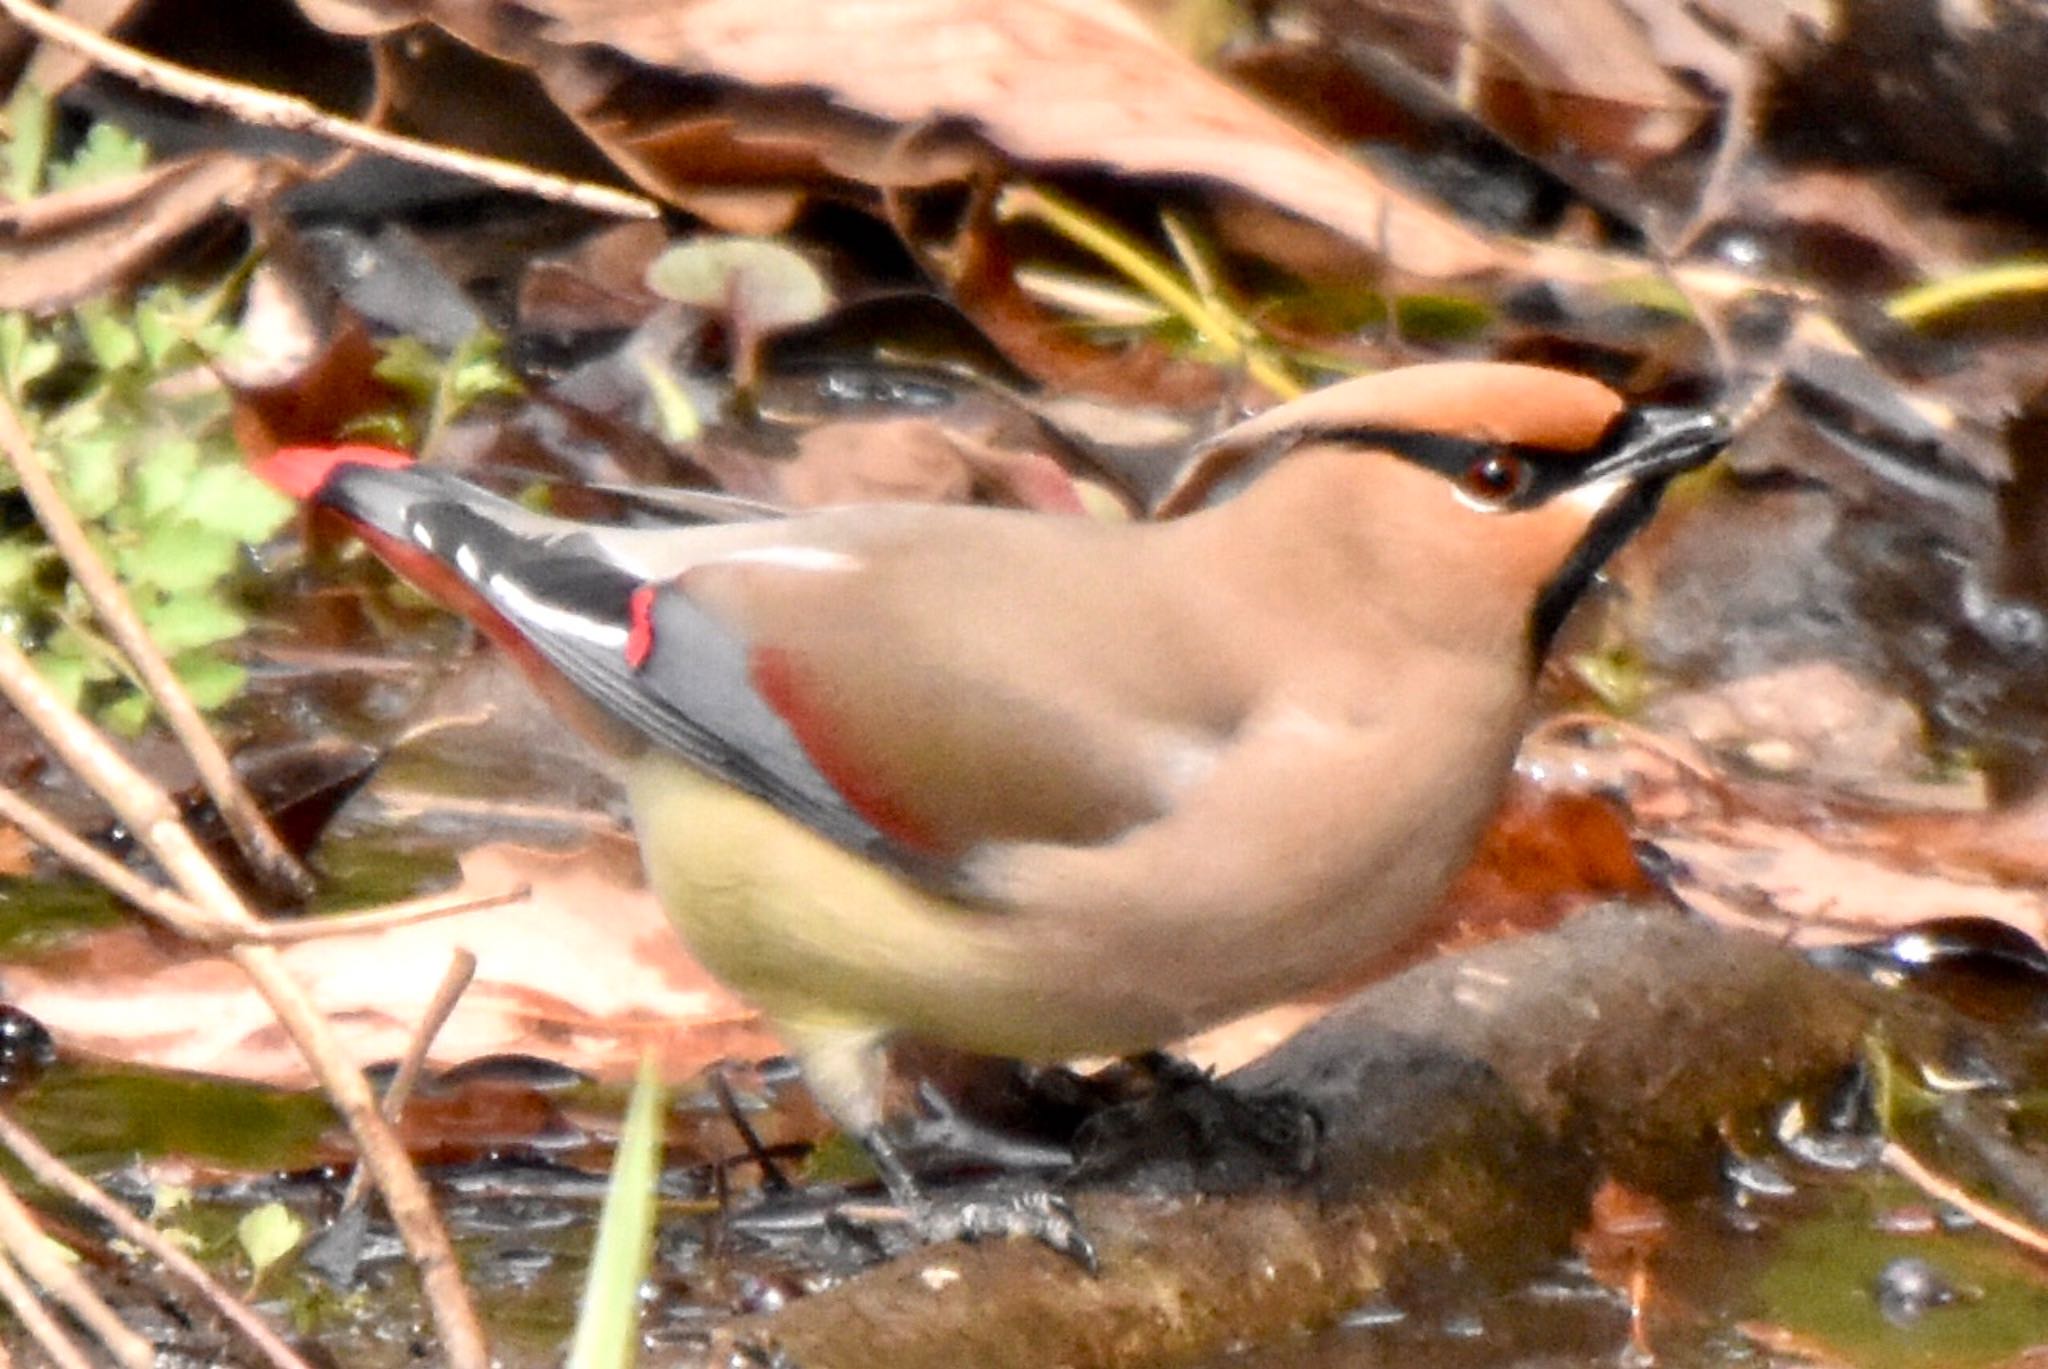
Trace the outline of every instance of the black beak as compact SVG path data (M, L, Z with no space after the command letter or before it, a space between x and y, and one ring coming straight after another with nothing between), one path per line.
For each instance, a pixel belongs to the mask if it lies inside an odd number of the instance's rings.
M1603 441L1603 452L1584 470L1579 483L1586 484L1618 476L1634 481L1671 477L1707 463L1726 447L1734 434L1726 418L1717 412L1690 409L1646 408L1628 411Z

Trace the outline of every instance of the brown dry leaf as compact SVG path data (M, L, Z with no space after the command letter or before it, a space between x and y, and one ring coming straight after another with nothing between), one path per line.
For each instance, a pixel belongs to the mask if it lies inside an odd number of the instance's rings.
M1724 754L1738 755L1757 770L1791 776L1841 791L1883 796L1924 765L1925 731L1918 712L1903 698L1836 661L1816 659L1764 670L1708 688L1664 692L1645 706L1640 720L1656 731L1689 738L1693 743Z
M517 306L521 327L537 330L581 331L608 328L629 329L640 325L661 302L645 284L646 268L669 246L666 226L656 222L636 222L601 229L560 255L533 261L521 278Z
M750 1010L716 984L688 957L651 894L639 886L624 842L598 842L573 855L554 855L506 845L481 846L464 857L465 887L486 894L525 882L534 891L527 901L378 932L295 943L282 953L357 1060L367 1064L401 1055L455 948L468 948L479 958L475 979L435 1042L432 1060L444 1065L488 1054L514 1052L552 1059L602 1077L628 1078L644 1050L656 1049L670 1077L683 1078L722 1058L760 1059L781 1049ZM53 961L0 972L7 999L45 1023L64 1049L134 1063L302 1088L312 1076L265 1004L224 956L164 948L140 928L122 928L88 938Z
M254 459L290 444L327 441L351 419L394 403L394 392L373 373L381 355L363 318L341 305L326 309L321 319L279 272L267 264L254 274L240 321L245 344L216 368L234 397L234 428L242 449Z
M1707 116L1709 104L1674 76L1643 23L1622 0L1553 0L1541 5L1490 3L1448 5L1429 0L1305 0L1298 7L1325 46L1369 43L1430 77L1486 126L1537 155L1557 151L1612 160L1624 167L1642 166L1673 153L1696 133ZM1733 58L1695 25L1681 36L1667 22L1658 29L1666 53L1699 61L1713 74L1732 72Z
M1035 301L1018 283L1009 247L990 222L971 221L950 248L948 270L952 295L962 309L1010 361L1054 391L1132 406L1162 406L1169 409L1215 408L1226 382L1213 364L1178 355L1156 338L1135 338L1113 349L1073 332L1070 320ZM1296 234L1313 239L1313 250L1305 254L1289 247L1289 256L1271 251L1281 234L1257 230L1249 240L1259 254L1298 269L1302 255L1330 257L1333 246L1344 263L1340 271L1357 272L1359 250L1287 214L1247 201L1234 212L1219 204L1219 229L1244 216L1260 220L1262 230L1279 221Z
M1626 820L1616 806L1601 796L1547 789L1517 776L1468 866L1442 902L1446 918L1431 929L1426 954L1465 948L1510 935L1550 928L1577 911L1602 900L1647 895L1654 887L1637 862Z
M427 4L426 14L468 42L533 67L564 109L648 190L679 201L691 190L812 183L835 176L873 185L919 185L961 179L986 160L975 144L950 132L965 123L1009 157L1042 168L1087 164L1154 178L1198 178L1248 193L1384 255L1394 268L1424 279L1468 276L1502 268L1515 254L1312 138L1181 55L1129 11L1092 0L840 0L761 4L751 0L706 0L652 7L630 0L537 0L512 11L469 4ZM720 78L737 86L689 99L651 97L601 54L620 54L655 73Z
M1939 918L1985 917L2011 925L2039 942L2048 940L2048 893L2035 889L2006 887L1952 873L1905 868L1892 854L1863 850L1770 820L1750 819L1704 822L1682 832L1655 834L1649 838L1675 865L1672 892L1695 910L1733 924L1790 934L1800 945L1875 938Z
M2027 829L2039 840L2034 871L2048 870L2048 842L2038 822L2006 828L1998 842L1972 842L1969 834L2002 825L1991 813L1956 811L1957 803L1981 802L1981 793L1960 793L1955 785L1923 784L1917 798L1904 782L1894 788L1889 812L1855 800L1831 799L1811 787L1741 780L1718 769L1710 757L1688 744L1619 725L1596 740L1544 729L1525 746L1521 764L1564 782L1621 797L1640 839L1662 854L1661 881L1680 902L1709 917L1809 944L1871 939L1939 918L1984 917L2011 925L2039 942L2048 938L2048 884L2036 875L2009 882Z
M1759 52L1780 66L1793 63L1801 45L1814 43L1831 36L1831 30L1842 21L1845 9L1829 0L1688 0L1687 7L1698 14L1710 27L1733 36L1744 48ZM1631 7L1643 12L1649 5L1664 6L1671 0L1630 0Z
M249 204L278 187L291 171L287 162L210 151L165 162L121 180L43 196L0 208L0 308L46 311L64 307L103 291L130 283L187 234Z
M9 825L0 826L0 876L12 878L27 875L32 869L36 847L20 829Z

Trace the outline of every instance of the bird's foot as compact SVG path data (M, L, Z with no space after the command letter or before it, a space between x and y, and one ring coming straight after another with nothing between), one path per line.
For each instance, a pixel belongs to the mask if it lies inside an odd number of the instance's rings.
M924 1197L920 1210L911 1213L914 1229L925 1242L1022 1237L1036 1240L1094 1274L1098 1269L1095 1249L1065 1198L1042 1187L984 1190L959 1196Z
M880 1224L895 1225L921 1244L1012 1238L1034 1239L1092 1274L1099 1272L1095 1248L1065 1198L1041 1186L981 1186L967 1192L934 1194L920 1189L913 1197L882 1208L860 1205L842 1207L840 1216L874 1231Z

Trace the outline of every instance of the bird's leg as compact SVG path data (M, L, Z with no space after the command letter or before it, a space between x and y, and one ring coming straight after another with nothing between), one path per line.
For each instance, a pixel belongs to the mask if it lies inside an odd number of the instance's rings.
M1094 1272L1095 1252L1064 1199L1043 1185L982 1187L971 1195L931 1195L919 1181L883 1126L883 1100L886 1081L885 1034L871 1029L801 1026L784 1022L779 1025L798 1060L811 1091L823 1109L864 1148L895 1205L902 1210L919 1239L928 1242L1015 1236L1032 1237Z

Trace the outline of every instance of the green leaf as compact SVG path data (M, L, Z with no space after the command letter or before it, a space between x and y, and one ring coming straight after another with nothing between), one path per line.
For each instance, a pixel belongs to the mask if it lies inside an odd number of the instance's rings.
M145 625L160 649L168 656L233 639L247 628L245 619L213 594L202 589L170 596L157 604L139 610Z
M118 699L96 710L98 719L104 727L125 738L135 738L143 731L154 711L152 702L147 695L128 685Z
M569 1369L632 1369L639 1340L639 1288L647 1270L652 1249L662 1148L664 1093L652 1053L643 1055L615 1156L567 1365Z
M87 681L86 663L81 657L58 654L46 649L33 657L36 668L53 690L69 707L76 709L80 704Z
M243 1216L236 1228L237 1240L251 1266L252 1283L297 1246L304 1235L304 1225L283 1203L273 1201L251 1210Z
M41 566L53 553L47 543L33 537L17 536L0 541L0 600L14 600L32 588L34 578Z
M168 285L151 291L136 302L133 318L135 334L141 345L148 365L155 371L172 370L198 361L201 355L188 336L193 328L186 315L192 305L182 292Z
M143 346L133 327L104 300L79 305L73 312L87 346L100 366L107 371L121 371L130 367L143 358Z
M154 526L117 558L124 576L133 582L151 585L172 594L210 586L228 574L237 564L242 544L237 537L182 521Z
M435 353L416 338L406 335L380 343L381 356L372 369L372 375L422 405L430 403L438 389L443 363Z
M517 378L501 361L502 339L489 329L478 329L459 344L448 360L445 387L450 399L449 410L443 417L444 422L456 418L481 399L499 395L513 396L522 393L523 388Z
M218 708L238 696L246 682L247 672L242 666L213 652L201 651L189 652L173 661L174 670L195 705L204 711Z
M0 312L0 377L15 396L20 397L29 386L52 370L62 358L62 346L22 311Z
M113 124L95 121L88 129L84 140L70 157L49 167L48 186L51 190L72 189L119 179L140 172L149 163L148 147L133 135Z
M85 521L101 519L113 509L120 499L122 484L121 443L110 433L75 436L61 442L58 452L67 493L74 512Z
M24 83L16 86L6 106L6 138L4 150L0 150L0 186L9 200L20 202L34 197L41 188L50 147L53 127L53 107L50 98L34 86Z
M110 657L111 647L65 623L52 632L42 648L49 656L73 659L79 663L83 679L88 682L103 682L115 679L119 674Z
M186 499L201 457L199 443L189 438L173 438L151 450L138 464L133 474L133 498L140 521L150 522L179 507Z
M294 512L295 504L243 467L235 464L216 464L201 469L193 477L182 504L184 515L200 527L230 535L242 542L260 542L276 532Z

